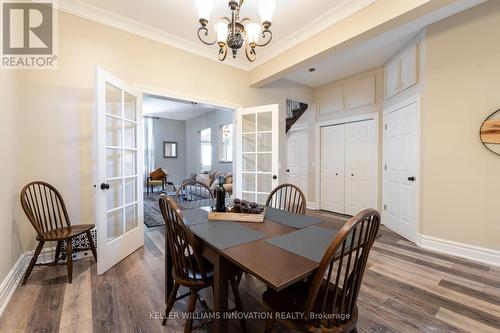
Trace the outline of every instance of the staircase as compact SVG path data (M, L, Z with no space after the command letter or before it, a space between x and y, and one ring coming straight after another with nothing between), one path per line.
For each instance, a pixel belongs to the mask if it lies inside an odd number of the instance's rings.
M288 132L293 125L301 116L307 109L308 108L308 104L287 99L286 103L287 111L286 109L287 114L286 121L286 133L289 133Z

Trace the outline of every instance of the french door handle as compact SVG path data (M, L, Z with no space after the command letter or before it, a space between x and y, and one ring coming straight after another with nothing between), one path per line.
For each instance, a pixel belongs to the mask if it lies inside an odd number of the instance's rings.
M290 169L287 169L286 172L290 172Z
M111 186L107 183L101 183L100 186L101 190L108 190L110 187Z
M276 175L273 175L272 177L275 181L278 177Z
M416 178L412 176L410 177L408 177L408 181L411 181L412 182L416 180Z

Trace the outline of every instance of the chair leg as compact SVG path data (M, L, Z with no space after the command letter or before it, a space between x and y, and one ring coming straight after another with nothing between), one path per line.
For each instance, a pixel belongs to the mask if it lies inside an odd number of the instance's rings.
M42 249L44 244L44 241L39 241L38 245L34 253L26 272L22 283L23 285L26 283L29 276L30 275L33 268Z
M176 298L179 287L179 285L175 283L174 284L173 288L169 296L166 306L165 314L165 318L163 319L162 324L164 326L166 325L167 319L171 311Z
M355 326L351 331L350 333L358 333L357 329Z
M264 333L271 333L273 329L275 321L275 319L274 318L270 318L266 320L266 324L265 328Z
M60 253L61 251L62 241L58 241L57 244L55 253L54 264L57 264L59 260Z
M238 312L243 312L243 307L241 299L239 292L237 279L235 278L234 278L230 280L231 288L233 292L236 308ZM244 318L240 318L240 324L244 333L246 333L246 326Z
M93 241L91 232L87 230L86 235L90 245L93 256L96 262L97 262L97 255L95 245Z
M67 259L67 265L68 283L71 284L72 282L73 263L72 252L72 239L66 239L65 242L66 240Z
M193 314L195 309L197 298L197 292L195 289L191 289L191 293L189 297L188 310L187 308L188 314L188 319L187 319L185 324L184 333L190 333L192 332L193 320Z

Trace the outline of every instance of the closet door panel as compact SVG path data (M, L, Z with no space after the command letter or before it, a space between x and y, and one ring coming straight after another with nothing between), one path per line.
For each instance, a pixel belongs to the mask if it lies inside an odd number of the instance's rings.
M374 175L373 174L373 161L376 157L374 153L375 142L374 121L362 121L364 122L351 123L345 125L345 214L354 215L366 208L374 207L373 198Z
M321 128L321 201L321 209L327 210L343 214L345 207L344 194L345 196L344 173L345 161L344 156L345 145L344 138L345 136L344 125L338 125L336 126L330 126Z

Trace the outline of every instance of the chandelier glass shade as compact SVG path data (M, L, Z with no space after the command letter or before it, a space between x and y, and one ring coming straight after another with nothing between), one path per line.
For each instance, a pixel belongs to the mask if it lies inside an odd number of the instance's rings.
M200 25L198 32L199 39L206 45L213 45L217 43L219 47L218 58L221 62L225 60L229 49L231 50L233 58L236 58L238 50L244 46L246 58L251 62L256 61L256 47L263 47L269 44L272 39L272 33L269 29L271 25L272 19L276 6L273 0L261 0L258 7L261 18L261 24L252 22L250 18L245 17L241 18L239 13L245 0L231 0L227 3L231 12L231 17L226 16L221 18L214 26L216 37L216 41L211 41L207 40L209 32L208 28L208 24L213 7L213 0L196 0Z

